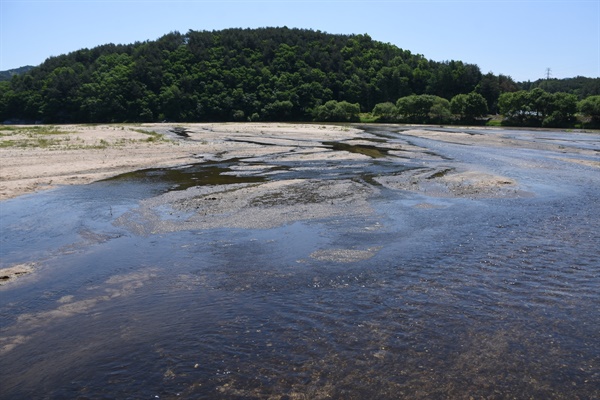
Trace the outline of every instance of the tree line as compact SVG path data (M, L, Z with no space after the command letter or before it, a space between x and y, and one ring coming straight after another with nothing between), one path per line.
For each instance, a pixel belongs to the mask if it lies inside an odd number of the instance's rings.
M282 28L230 29L219 31L189 31L185 34L172 32L156 40L123 45L109 44L50 58L39 66L0 83L0 121L38 121L46 123L68 123L182 121L356 121L358 113L379 110L386 104L397 108L396 115L413 122L429 118L440 121L456 118L463 120L480 118L483 110L493 113L501 111L503 95L517 92L522 88L507 75L482 74L477 65L454 61L436 62L393 45L372 40L368 35L335 35L311 30ZM553 115L553 111L544 113L544 119ZM422 107L430 107L423 114Z
M548 127L558 128L575 126L578 121L578 113L581 124L590 127L600 127L600 96L590 96L579 102L576 95L562 92L549 93L539 88L530 91L522 90L514 92L507 92L500 95L498 101L498 110L503 116L502 124L509 126ZM488 122L488 104L485 98L477 92L466 94L460 94L455 96L449 101L438 96L428 95L412 95L398 99L396 103L388 102L377 104L370 114L380 122L431 123L457 123L480 124Z
M474 92L467 94L459 94L453 97L450 101L439 96L423 94L424 95L412 95L400 98L396 103L388 102L377 104L372 111L372 115L382 122L432 123L449 123L453 122L476 123L488 114L488 104L486 99L481 94Z

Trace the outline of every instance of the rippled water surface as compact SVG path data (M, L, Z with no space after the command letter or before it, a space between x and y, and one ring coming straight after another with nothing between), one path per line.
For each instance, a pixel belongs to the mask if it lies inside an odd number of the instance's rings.
M298 221L267 229L210 228L139 235L113 222L144 199L148 199L174 188L166 179L145 179L143 174L85 186L64 188L2 202L1 267L27 262L35 264L36 272L0 288L0 397L8 399L32 398L274 398L308 399L329 398L359 399L376 398L529 398L600 399L600 174L597 167L566 161L559 151L469 146L404 136L389 129L385 140L404 139L448 159L473 163L518 181L528 195L493 198L443 197L379 187L369 201L374 213ZM593 152L587 159L598 162L599 136L571 133L514 131L520 140L556 143ZM359 165L329 164L326 179L337 179L332 167L374 185L368 176L415 167L376 157ZM302 177L301 169L284 170L276 179Z

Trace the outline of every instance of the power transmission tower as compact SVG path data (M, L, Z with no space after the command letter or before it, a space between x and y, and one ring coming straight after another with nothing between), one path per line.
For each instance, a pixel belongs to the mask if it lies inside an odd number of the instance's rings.
M546 79L549 80L551 76L551 68L546 68Z

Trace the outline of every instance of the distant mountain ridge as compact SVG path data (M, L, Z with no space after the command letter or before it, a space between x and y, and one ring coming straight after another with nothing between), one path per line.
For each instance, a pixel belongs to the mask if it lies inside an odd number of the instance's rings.
M0 81L7 81L11 79L15 75L21 75L29 71L34 68L36 67L28 65L27 66L23 66L18 68L6 70L4 71L0 71Z
M533 82L520 82L519 87L524 90L531 90L535 88L539 88L550 93L562 92L566 93L575 94L580 99L595 95L600 95L600 78L592 78L580 76L569 78L558 79L554 78L550 79L540 79Z

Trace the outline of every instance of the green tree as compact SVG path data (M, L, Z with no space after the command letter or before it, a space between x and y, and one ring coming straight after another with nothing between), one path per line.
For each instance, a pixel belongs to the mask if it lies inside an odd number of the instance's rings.
M377 104L373 109L372 114L380 119L378 121L386 122L390 122L395 121L398 117L398 109L394 103L390 102L386 102Z
M505 93L500 96L499 102L500 112L504 115L506 123L511 124L528 126L563 127L573 123L575 119L574 115L577 111L577 98L574 94L560 93L549 94L538 87L530 91L521 91L510 93Z
M516 92L508 92L500 95L498 103L500 113L504 116L505 120L510 123L515 123L519 125L525 125L528 118L531 112L530 100L527 91L518 91Z
M475 92L472 92L467 95L467 100L466 117L470 119L475 119L483 117L488 114L488 104L486 99L480 94Z
M498 111L498 99L501 93L500 84L499 78L492 73L487 73L489 74L484 75L476 87L475 91L480 94L484 97L489 108L489 112L496 114Z
M440 123L448 119L451 115L449 101L438 96L430 95L412 95L398 99L396 105L398 109L398 113L408 122L419 123L437 122Z
M468 93L474 90L476 86L480 81L482 76L478 66L464 63L460 61L451 61L449 62L439 63L429 79L426 92L430 94L449 99L458 94L463 93Z
M539 120L543 121L552 111L551 109L553 101L553 98L550 94L539 88L536 88L532 90L527 92L529 110L531 113L531 119Z
M423 122L427 119L430 108L433 106L433 96L429 95L411 95L398 99L396 104L399 114L408 121L413 122Z
M359 120L360 107L358 103L354 103L354 104L344 101L339 102L334 100L330 100L323 105L316 107L313 114L315 121L326 122L358 122Z
M262 109L260 116L265 120L270 121L282 121L289 120L290 116L291 116L294 105L291 101L287 100L281 101L278 100L268 104Z
M579 112L584 116L590 118L594 124L600 124L600 94L595 96L591 96L579 102L578 105Z
M467 98L467 94L458 94L451 99L450 106L451 112L461 120L467 119L466 118Z
M431 107L428 115L431 121L435 122L439 124L445 123L450 121L452 117L452 114L450 110L450 102L443 98L438 97L434 103Z
M548 108L548 115L542 120L542 126L547 127L566 127L573 124L575 121L575 114L577 111L577 95L559 92L550 95L550 104Z
M486 115L488 111L487 102L481 94L474 92L467 94L460 94L453 97L450 103L450 108L453 114L458 116L460 120L469 121L473 121Z

